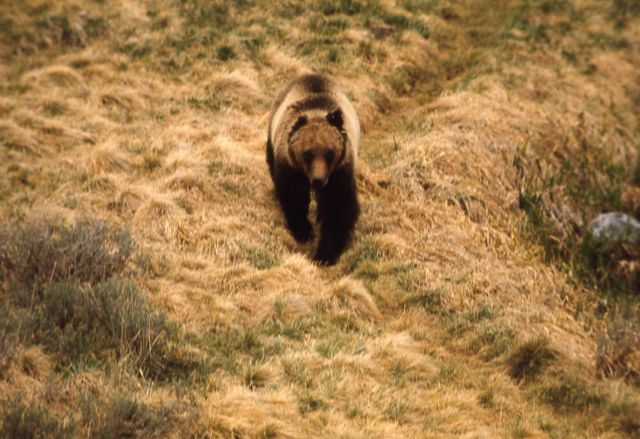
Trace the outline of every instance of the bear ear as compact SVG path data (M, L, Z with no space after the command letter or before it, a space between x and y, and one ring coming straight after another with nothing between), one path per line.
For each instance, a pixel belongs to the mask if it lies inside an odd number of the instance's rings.
M303 115L301 115L301 117L300 115L291 129L290 134L290 135L297 131L298 130L302 127L307 124L307 117Z
M328 123L338 128L342 128L344 123L343 118L342 111L339 109L334 111L327 114L326 119Z

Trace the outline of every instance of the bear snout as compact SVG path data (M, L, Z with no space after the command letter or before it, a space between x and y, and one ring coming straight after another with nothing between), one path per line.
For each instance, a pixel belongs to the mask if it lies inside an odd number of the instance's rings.
M314 191L318 192L319 191L326 185L327 179L323 177L315 177L311 179L311 184L314 190Z

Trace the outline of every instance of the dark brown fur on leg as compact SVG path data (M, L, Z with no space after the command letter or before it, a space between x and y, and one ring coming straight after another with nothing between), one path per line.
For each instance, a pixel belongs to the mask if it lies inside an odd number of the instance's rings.
M313 238L313 230L308 218L310 198L310 186L307 177L302 173L286 166L279 166L275 165L273 169L273 178L277 196L285 216L287 226L295 239L299 242L306 242Z
M350 238L359 215L359 206L353 168L352 166L346 166L333 172L327 184L318 195L318 219L321 223L321 236L314 260L323 264L335 264L339 258Z

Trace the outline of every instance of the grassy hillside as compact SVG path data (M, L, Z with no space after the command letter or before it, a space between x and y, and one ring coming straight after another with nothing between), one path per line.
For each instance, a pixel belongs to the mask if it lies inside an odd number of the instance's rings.
M384 0L262 1L245 0L49 1L23 0L0 2L0 435L4 437L198 437L493 438L639 437L640 429L640 313L638 305L639 251L631 245L600 249L585 244L585 224L598 213L613 209L640 215L640 8L635 0ZM313 69L333 75L346 87L364 125L358 175L362 214L353 240L336 267L316 267L310 261L315 244L298 245L288 233L274 196L264 154L269 108L278 88L296 75Z

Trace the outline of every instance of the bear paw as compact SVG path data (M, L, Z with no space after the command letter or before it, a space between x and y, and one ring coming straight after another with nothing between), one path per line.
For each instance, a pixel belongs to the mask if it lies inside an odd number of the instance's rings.
M332 252L327 251L323 251L319 248L316 252L313 258L314 264L321 266L327 266L334 265L337 261L338 257Z
M291 227L291 231L294 238L297 242L304 243L310 241L313 237L313 229L309 221L306 221L296 225L295 227Z

